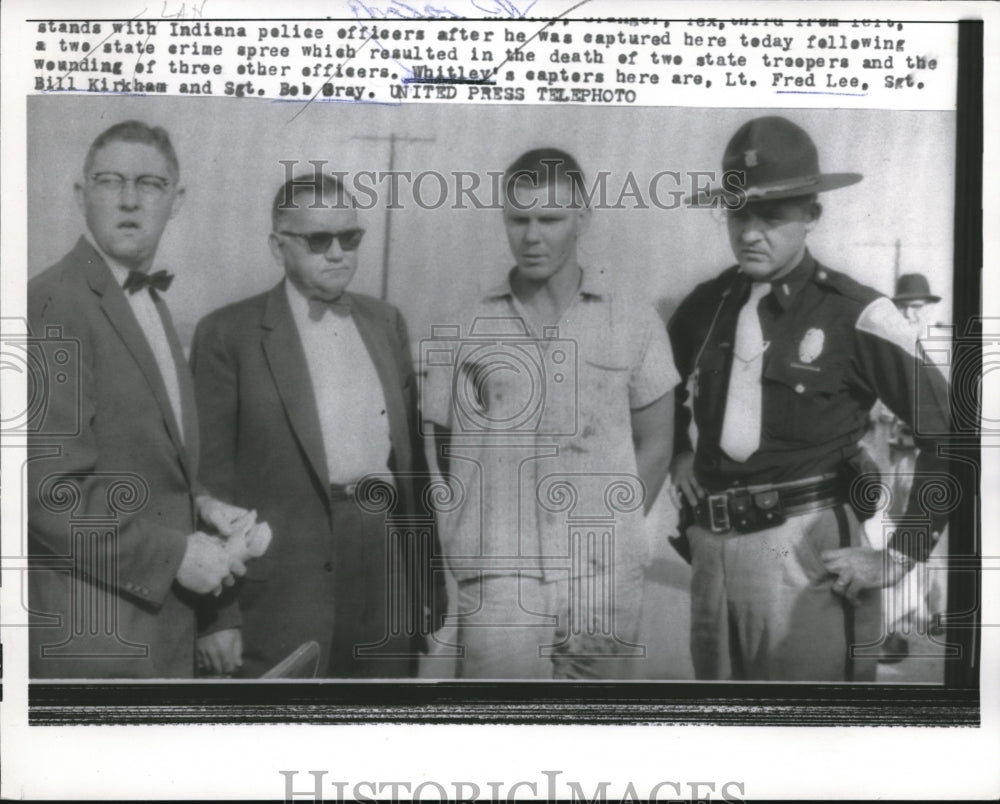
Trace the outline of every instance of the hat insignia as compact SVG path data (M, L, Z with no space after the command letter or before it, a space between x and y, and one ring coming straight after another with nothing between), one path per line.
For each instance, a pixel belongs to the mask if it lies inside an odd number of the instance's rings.
M823 349L825 338L823 330L818 328L811 328L804 335L799 345L799 361L807 365L813 363L820 355Z
M754 167L758 166L758 157L756 149L745 150L744 159L746 167Z

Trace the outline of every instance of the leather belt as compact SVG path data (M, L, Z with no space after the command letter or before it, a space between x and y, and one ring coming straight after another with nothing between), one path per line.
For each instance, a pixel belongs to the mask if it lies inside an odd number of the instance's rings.
M739 486L707 494L692 511L694 523L716 534L735 532L741 534L752 533L782 524L788 517L835 506L847 501L842 479L835 473L792 482L775 484Z
M331 483L329 487L330 497L336 499L352 499L356 493L359 483L355 482L347 484L339 484Z
M390 476L366 476L357 481L345 484L330 483L328 487L331 499L354 499L359 489L365 490L378 485L383 485L395 488L395 484Z

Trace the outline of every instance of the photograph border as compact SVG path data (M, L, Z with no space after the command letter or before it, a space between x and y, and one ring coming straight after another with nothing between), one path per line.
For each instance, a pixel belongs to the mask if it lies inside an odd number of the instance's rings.
M30 725L210 723L439 723L708 724L730 726L848 726L853 725L980 726L981 524L978 495L965 495L950 519L948 611L967 613L947 616L945 641L960 646L960 658L946 661L944 685L861 685L694 683L681 681L585 683L379 682L249 682L89 683L29 682L29 721ZM955 336L972 359L982 354L983 327L981 281L983 242L983 20L960 20L958 24L958 65L953 282ZM959 432L949 445L952 471L963 489L979 488L980 430ZM951 387L951 402L979 421L982 399L968 388Z

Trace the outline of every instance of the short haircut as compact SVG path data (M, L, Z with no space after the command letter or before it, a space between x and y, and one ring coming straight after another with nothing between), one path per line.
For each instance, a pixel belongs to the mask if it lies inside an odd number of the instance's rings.
M578 192L586 198L584 174L577 160L569 153L558 148L546 147L527 151L517 158L505 171L505 184L506 196L509 200L515 185L521 180L527 178L533 187L540 187L566 181L572 187L575 203Z
M334 175L320 172L316 172L312 174L296 176L286 181L277 191L272 204L272 228L276 230L283 213L300 208L299 197L308 194L308 201L302 201L308 208L318 204L323 205L322 200L336 198L336 207L341 208L353 208L353 197L346 190L341 180Z
M179 162L168 133L161 126L152 127L143 122L135 120L128 120L112 126L104 131L94 140L89 149L84 164L84 174L88 176L98 151L114 142L126 142L146 144L156 148L166 160L175 180L179 178Z

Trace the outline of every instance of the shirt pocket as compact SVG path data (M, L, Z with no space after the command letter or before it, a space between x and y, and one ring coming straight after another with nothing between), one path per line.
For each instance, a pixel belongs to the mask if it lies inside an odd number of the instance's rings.
M602 398L612 395L617 399L620 394L627 396L631 367L624 358L618 358L614 356L606 356L598 359L584 359L581 363L581 371L580 384L581 396L596 404L601 404ZM597 399L591 395L600 395Z
M630 422L628 411L630 368L626 360L610 355L601 355L594 357L585 357L579 361L577 389L572 411L567 409L562 412L563 420L568 422L575 415L576 427L566 431L574 433L567 446L580 452L591 453L604 449L616 438L623 437L623 427Z
M851 406L844 404L843 394L846 368L842 363L830 362L806 364L777 356L763 367L763 437L769 440L806 445L826 443L839 435L838 423Z

